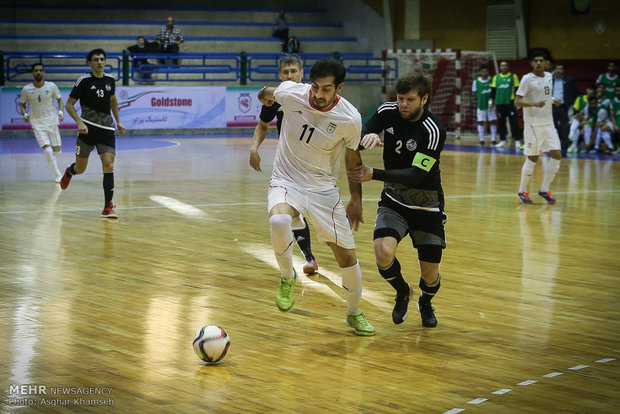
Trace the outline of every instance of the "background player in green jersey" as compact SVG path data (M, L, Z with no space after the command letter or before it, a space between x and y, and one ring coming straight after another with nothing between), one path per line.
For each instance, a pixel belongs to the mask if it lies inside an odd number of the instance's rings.
M500 73L494 76L491 83L492 93L492 97L496 110L498 122L498 129L500 140L496 147L500 148L506 145L507 131L506 121L509 120L511 135L515 142L515 147L520 150L522 135L522 131L518 122L516 108L514 104L515 92L519 85L519 80L516 74L510 72L508 62L502 61L499 66Z
M479 77L475 79L472 85L472 91L475 95L477 106L477 112L478 132L480 140L480 145L485 145L484 135L488 125L490 122L490 129L492 137L492 144L496 145L496 136L497 130L495 109L491 102L491 79L489 76L489 70L488 65L484 64L479 66Z
M620 78L617 73L617 67L616 63L612 61L608 63L607 72L599 75L596 81L597 84L601 83L605 85L605 97L611 100L615 97L615 87L620 84Z

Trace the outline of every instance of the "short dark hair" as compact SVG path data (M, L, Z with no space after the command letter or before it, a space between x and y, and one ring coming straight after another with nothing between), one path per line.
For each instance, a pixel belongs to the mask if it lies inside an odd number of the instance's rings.
M138 36L137 39L138 40L142 38L142 39L147 40L143 37L145 36Z
M298 55L292 54L286 54L279 59L278 64L278 69L280 69L285 65L290 65L292 64L297 66L301 69L303 69L303 65L301 59Z
M551 60L548 53L545 49L541 48L532 48L528 53L528 57L529 61L533 61L536 57L541 57L546 60Z
M432 77L421 71L414 71L400 77L397 82L395 89L398 94L405 94L413 90L417 91L420 98L427 94L428 94L428 99L425 105L425 108L429 108L431 103L432 85Z
M587 99L589 103L593 101L598 100L598 97L595 95L591 95L593 96L589 96Z
M33 72L36 66L41 66L44 70L44 65L40 62L36 63L35 63L31 65L31 72Z
M489 68L488 64L482 64L479 66L479 70L485 69L489 70Z
M101 54L107 59L106 53L103 48L98 48L90 51L87 56L87 62L90 62L93 56Z
M344 81L346 74L346 70L343 64L338 60L330 58L325 58L319 60L312 66L309 78L312 82L316 79L325 77L330 76L334 76L334 82L335 86L340 85Z

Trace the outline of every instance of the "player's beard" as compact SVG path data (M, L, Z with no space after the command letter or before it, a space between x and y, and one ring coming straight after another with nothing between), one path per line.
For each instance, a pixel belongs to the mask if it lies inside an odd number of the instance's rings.
M312 100L312 102L314 107L319 110L322 110L328 107L331 103L329 103L328 105L327 100L322 99L324 100L318 101L313 95Z
M411 112L408 116L407 114L406 116L401 113L401 117L406 120L409 121L413 121L419 119L423 112L424 108L423 104L422 106L421 104L415 112Z
M43 79L43 75L35 75L34 78L37 83L41 82Z

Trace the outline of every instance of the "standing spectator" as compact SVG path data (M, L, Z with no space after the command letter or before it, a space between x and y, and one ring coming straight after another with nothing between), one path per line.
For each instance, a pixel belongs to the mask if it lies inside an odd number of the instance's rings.
M494 76L491 84L492 92L492 97L496 110L498 122L498 129L500 141L496 146L498 148L504 147L506 143L507 133L507 128L506 124L507 118L510 125L511 136L515 141L515 148L520 149L521 145L522 131L519 125L516 112L516 108L514 104L515 92L519 85L519 80L516 74L510 72L508 62L502 61L499 67L500 73Z
M60 183L62 175L57 166L56 155L61 153L61 139L58 127L59 121L64 120L63 108L63 102L58 87L52 82L44 80L45 73L43 64L39 63L32 64L31 70L34 80L33 82L23 87L19 103L20 109L25 121L30 123L38 143L55 175L55 182ZM58 108L57 112L53 103L54 98L57 100ZM26 102L30 107L30 115L27 111Z
M615 87L620 84L620 79L617 74L617 67L616 62L612 61L608 63L607 69L607 73L600 74L596 81L597 84L601 83L605 85L605 97L611 100L615 97Z
M552 112L554 124L558 133L561 145L561 151L562 157L566 157L570 143L569 136L569 121L568 112L578 95L578 88L571 77L565 76L563 64L555 64L555 70L552 75L553 83L553 90L552 95L554 99L559 99L561 105L557 106L553 106Z
M561 147L558 134L554 126L553 121L551 105L559 105L560 101L552 98L553 79L551 73L545 72L545 62L547 56L544 50L534 49L529 52L529 57L533 72L526 74L522 79L516 93L515 106L524 108L524 137L525 145L524 152L527 157L522 167L520 184L518 194L519 199L526 204L531 204L528 189L540 153L548 152L550 156L549 161L543 164L544 176L538 195L545 199L550 204L554 204L556 201L549 189L559 169L561 158Z
M134 71L137 75L137 78L141 80L147 80L151 79L151 71L145 71L139 66L144 65L148 65L149 63L148 59L138 56L140 55L149 54L154 52L153 49L152 44L145 40L144 36L138 36L136 44L128 47L127 49L131 54L134 58L132 62ZM139 83L145 83L144 81Z
M90 153L96 147L101 161L103 174L104 208L101 214L102 218L118 218L112 202L114 191L114 165L116 149L115 142L115 128L110 111L114 115L120 135L124 135L125 129L120 120L117 98L115 94L115 78L104 73L106 55L104 49L95 49L88 53L87 61L92 70L91 72L82 76L76 81L66 105L67 113L76 121L79 133L76 144L76 161L67 168L61 180L60 185L63 190L67 188L73 175L81 174L86 170ZM73 105L80 101L81 115L78 115Z
M475 94L477 107L477 117L480 145L485 145L484 135L489 123L492 137L492 145L496 145L496 135L497 129L495 108L490 104L492 91L491 86L491 79L489 76L489 70L488 65L482 64L479 68L479 77L475 79L472 85L472 90Z
M157 35L157 40L159 43L159 52L171 54L179 54L179 45L184 42L183 34L181 29L174 25L174 18L170 16L167 19L167 25L161 27ZM169 63L177 65L179 61L176 57L175 59L169 59ZM164 64L165 60L160 58L160 64Z
M289 24L287 19L285 15L286 11L284 7L282 7L279 12L279 16L275 19L272 30L272 36L280 39L281 48L282 52L287 52L287 45L289 34Z
M620 149L620 85L616 85L615 92L616 96L611 101L611 106L612 114L611 118L613 123L614 129L614 142L616 146L617 150Z
M440 288L439 267L443 250L446 246L444 224L447 218L444 212L444 194L441 184L440 159L446 137L445 128L429 110L433 79L421 72L412 72L399 78L396 85L397 102L385 102L363 126L361 145L370 149L380 142L378 134L384 131L383 170L362 165L346 173L352 182L383 181L384 185L378 207L373 239L376 260L380 275L397 291L392 315L393 323L400 324L407 318L409 300L414 294L413 289L404 279L396 253L398 245L408 233L417 252L421 276L419 282L421 293L418 302L423 327L435 327L437 322L431 302Z
M253 141L250 151L249 165L258 172L262 171L260 165L261 160L258 149L266 137L269 125L273 119L277 117L277 131L279 137L282 124L283 114L280 104L274 102L271 106L263 105L260 114L260 118L254 132ZM305 274L312 274L318 272L318 265L312 252L309 227L305 218L301 217L298 219L294 220L292 230L295 239L306 260L303 270ZM286 55L279 59L279 76L282 82L289 81L300 83L303 77L303 65L301 59L296 55Z
M345 152L345 162L348 170L362 163L358 148L360 143L361 116L355 107L338 94L342 89L346 71L342 63L334 59L320 59L313 65L310 74L311 85L292 81L284 81L276 88L264 87L259 91L258 98L265 105L271 105L275 100L281 105L284 113L284 120L274 161L272 177L269 184L268 203L272 245L281 273L276 299L277 307L283 311L291 310L295 302L294 292L297 276L292 261L292 248L293 242L292 221L301 214L313 222L319 240L326 242L332 250L341 271L344 294L347 306L346 323L353 328L356 335L369 336L375 335L375 330L360 310L362 294L362 272L355 250L353 232L363 220L361 184L349 181L350 199L346 209L342 203L335 175L337 171L337 162Z

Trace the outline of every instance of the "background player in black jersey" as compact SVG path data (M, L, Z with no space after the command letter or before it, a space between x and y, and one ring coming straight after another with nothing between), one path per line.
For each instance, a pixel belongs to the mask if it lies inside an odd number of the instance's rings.
M270 106L263 105L261 111L259 121L254 132L249 161L251 167L258 171L262 171L260 165L261 160L258 149L266 137L269 125L273 119L277 117L277 131L279 136L283 116L280 104L276 103ZM293 231L294 237L302 252L305 258L306 262L303 268L304 273L311 274L318 272L318 265L312 252L311 247L310 233L307 221L303 217L303 221L299 220L298 227L293 227ZM279 76L282 82L291 80L297 83L301 82L303 75L303 65L301 59L296 55L285 55L278 60Z
M392 317L395 324L401 324L407 317L409 300L414 294L413 289L403 278L399 261L395 257L398 244L408 233L417 251L421 273L419 284L421 291L418 304L423 326L432 328L438 324L430 301L440 288L439 265L445 243L444 223L447 218L444 212L444 196L441 184L439 164L440 154L444 146L446 135L445 128L429 110L432 87L432 78L421 72L413 72L400 78L396 83L397 102L387 102L381 105L373 116L363 125L361 146L369 148L380 141L378 134L384 130L383 170L361 165L347 173L352 182L365 182L371 179L385 181L379 204L374 232L374 248L379 272L397 291Z
M101 216L105 218L118 218L112 202L114 187L115 129L110 111L113 114L120 134L124 135L125 129L120 120L117 99L115 95L115 81L113 77L104 73L106 55L104 49L95 49L88 53L87 61L93 72L81 76L76 82L67 101L66 108L67 112L77 123L79 132L76 144L76 162L67 167L61 181L61 188L66 190L73 175L82 173L86 170L90 153L96 147L101 160L103 173L104 207ZM81 117L77 114L74 105L79 99L81 110Z

